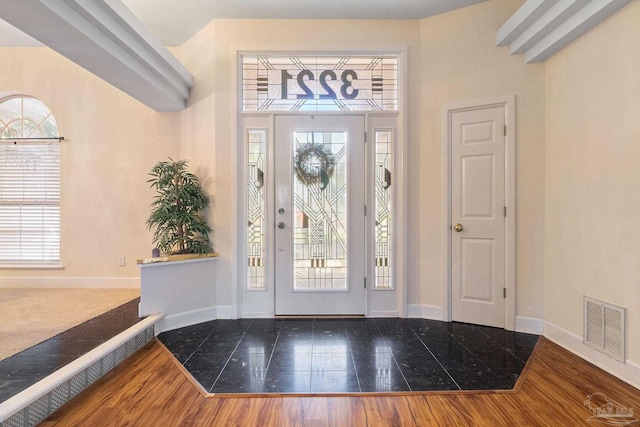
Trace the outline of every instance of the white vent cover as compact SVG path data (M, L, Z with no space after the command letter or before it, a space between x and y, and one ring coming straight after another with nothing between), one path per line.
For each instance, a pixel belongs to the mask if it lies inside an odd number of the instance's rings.
M626 309L584 296L584 328L583 343L625 364L626 348Z

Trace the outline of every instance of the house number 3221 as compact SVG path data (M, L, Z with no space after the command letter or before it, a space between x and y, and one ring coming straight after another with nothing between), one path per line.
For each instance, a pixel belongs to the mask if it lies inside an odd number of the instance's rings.
M340 78L343 83L340 88L340 93L343 99L354 99L358 97L359 90L352 87L353 80L357 80L357 73L353 70L344 70L341 74ZM314 72L308 70L301 70L296 77L299 88L305 93L301 94L297 94L297 99L314 99L315 95L307 83L315 80ZM337 99L337 94L329 85L328 80L337 80L337 74L332 70L325 70L320 73L319 80L320 84L326 93L318 95L320 99ZM281 70L281 99L288 99L288 80L295 78L286 70Z

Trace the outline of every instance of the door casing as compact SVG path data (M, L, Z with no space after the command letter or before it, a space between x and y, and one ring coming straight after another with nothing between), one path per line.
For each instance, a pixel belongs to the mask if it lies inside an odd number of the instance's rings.
M451 217L452 195L451 162L452 158L451 149L451 126L452 116L454 112L470 111L494 107L503 107L505 112L505 124L506 128L505 145L505 205L507 209L507 215L505 219L505 269L504 273L506 293L504 316L505 330L515 330L516 316L516 212L516 167L515 96L502 97L444 105L443 111L443 143L442 147L443 157L443 203L443 247L445 251L443 271L444 282L443 287L442 320L447 321L452 321L452 285L451 274L452 262L451 243L452 231Z
M392 111L325 112L297 112L302 115L364 115L367 135L372 135L374 128L394 126L395 132L394 164L396 170L394 188L394 231L395 241L394 280L397 286L392 291L373 291L369 285L366 290L365 317L407 317L408 310L407 291L408 273L407 269L408 251L407 227L408 179L407 173L408 153L407 137L408 133L408 63L407 46L387 50L354 48L341 51L311 51L303 53L318 55L398 55L398 110ZM229 258L232 267L232 277L227 278L218 285L218 292L226 296L227 291L221 287L229 283L230 306L218 306L216 318L269 318L275 315L275 302L272 283L264 290L248 290L246 286L246 228L239 215L232 224L235 240L231 243L232 251ZM244 131L245 119L254 120L255 126L269 129L269 140L274 137L275 116L280 115L295 115L296 112L267 111L263 112L244 112L241 105L242 81L242 55L267 55L271 53L282 54L282 51L238 51L236 72L231 86L235 89L232 97L236 100L237 121L230 137L239 144L231 155L236 182L232 190L231 205L239 212L246 212L246 195ZM269 194L266 208L268 225L273 223L273 197ZM366 265L366 275L371 279L373 272L373 263ZM273 259L265 264L269 274L274 271ZM374 223L372 216L367 216L368 228ZM373 198L369 192L366 202L371 205ZM293 50L292 55L302 53Z
M404 143L405 125L402 115L396 112L387 113L343 112L339 116L355 115L365 117L365 126L367 138L371 138L376 129L394 128L394 167L396 171L394 184L394 248L395 254L393 262L395 288L390 290L372 290L374 269L372 261L366 263L365 270L368 283L365 292L365 317L406 317L407 310L406 271L407 254L406 247L406 169L404 165L406 157L406 144ZM246 262L237 262L237 287L232 295L234 299L230 317L235 318L247 317L256 318L267 318L275 316L275 298L273 276L275 269L274 257L268 257L266 261L267 287L261 290L249 290L246 286ZM258 128L268 130L268 141L274 141L276 116L288 116L331 116L337 114L329 112L283 112L282 114L266 113L245 113L240 115L237 136L239 143L236 155L238 160L237 199L237 212L246 212L246 184L244 160L246 153L243 136L246 130ZM275 199L273 178L269 172L265 177L269 184L266 198L266 222L269 227L275 226ZM236 251L239 260L244 260L246 255L246 222L240 214L236 223L237 236ZM373 157L372 144L367 143L366 155L367 159L367 178L373 171ZM273 152L269 151L267 155L267 167L273 171L275 166ZM367 206L372 207L374 198L371 188L367 188ZM371 230L375 222L373 215L366 215L366 227ZM269 250L273 248L273 236L268 234L266 243ZM365 236L367 240L366 249L371 249L373 234Z

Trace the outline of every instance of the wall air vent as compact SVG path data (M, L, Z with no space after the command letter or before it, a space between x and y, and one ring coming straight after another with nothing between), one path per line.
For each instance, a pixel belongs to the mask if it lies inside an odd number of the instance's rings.
M601 352L625 364L626 348L626 309L584 296L584 329L583 340L584 344Z

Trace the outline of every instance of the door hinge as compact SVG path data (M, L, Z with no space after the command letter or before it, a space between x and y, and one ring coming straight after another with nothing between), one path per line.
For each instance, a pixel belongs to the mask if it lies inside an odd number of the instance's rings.
M508 216L507 215L507 208L508 207L504 206L504 217Z
M506 288L503 288L503 298L507 299L506 298L507 292Z
M504 136L508 135L507 134L507 127L508 126L504 125Z
M364 132L364 143L367 143L367 132Z
M364 208L364 214L366 217L367 213L367 206L365 203Z
M367 280L365 276L364 281L364 287L366 290L367 286Z

